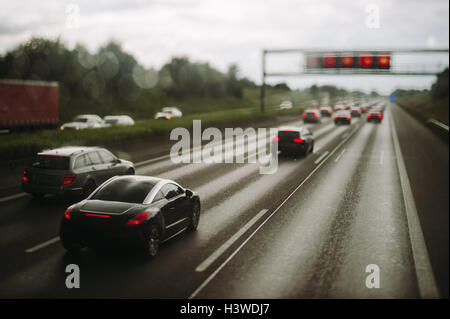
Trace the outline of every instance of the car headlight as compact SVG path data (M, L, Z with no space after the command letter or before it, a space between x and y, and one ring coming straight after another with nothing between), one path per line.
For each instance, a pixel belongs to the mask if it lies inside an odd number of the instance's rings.
M64 125L60 126L60 130L64 130L64 126L62 126Z
M79 130L80 128L77 126L75 126L75 130Z

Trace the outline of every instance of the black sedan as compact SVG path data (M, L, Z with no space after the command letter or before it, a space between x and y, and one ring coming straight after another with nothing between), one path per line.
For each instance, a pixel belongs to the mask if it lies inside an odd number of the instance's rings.
M349 111L337 111L334 117L334 121L336 125L343 124L351 125L351 115Z
M273 143L278 143L278 149L281 153L288 154L299 154L305 157L308 153L312 153L314 149L314 138L311 132L307 128L297 127L285 127L279 129L276 137L272 139Z
M369 114L367 116L367 121L370 122L374 122L381 123L381 122L383 118L383 113L379 110L371 110Z
M168 240L187 230L195 230L199 224L200 212L200 198L192 191L182 187L174 181L146 176L117 176L106 181L84 200L69 207L64 214L60 226L60 239L63 246L70 252L75 253L84 247L98 248L105 247L116 247L137 248L147 257L155 257L161 243Z

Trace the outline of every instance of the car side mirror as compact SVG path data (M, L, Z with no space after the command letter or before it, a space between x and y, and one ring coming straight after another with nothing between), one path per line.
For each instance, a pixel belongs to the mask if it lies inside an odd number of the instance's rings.
M117 164L118 164L122 163L120 159L116 158L114 162Z
M193 196L193 192L191 190L187 189L185 191L187 197L191 198Z

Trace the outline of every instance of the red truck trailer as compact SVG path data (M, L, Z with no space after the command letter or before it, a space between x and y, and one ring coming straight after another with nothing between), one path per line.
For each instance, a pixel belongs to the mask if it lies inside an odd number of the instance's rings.
M14 80L0 79L0 130L12 130L28 128L49 128L56 127L59 123L59 108L58 104L59 96L59 88L57 82L51 82L24 80Z

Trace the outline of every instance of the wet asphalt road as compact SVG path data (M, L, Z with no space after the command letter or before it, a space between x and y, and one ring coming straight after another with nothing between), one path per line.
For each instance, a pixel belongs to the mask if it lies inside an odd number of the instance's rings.
M57 240L60 218L71 200L49 197L41 202L27 196L0 203L0 298L292 298L409 298L426 297L437 288L441 297L448 296L448 198L441 194L448 194L448 145L436 142L433 135L420 137L434 140L421 145L421 157L431 145L438 152L439 164L417 170L419 165L413 147L404 142L419 124L393 105L381 124L367 123L364 118L353 121L352 126L335 126L330 118L319 124L306 124L314 133L316 141L314 153L304 158L279 157L278 171L272 175L260 175L258 164L173 164L168 158L138 168L136 173L170 178L199 193L202 201L202 215L197 232L183 234L163 245L157 258L147 262L127 252L111 252L97 253L87 249L76 257L68 255ZM399 168L393 128L397 131L416 206L420 229L424 231L425 251L412 242L410 230L414 226L405 203L405 190ZM67 289L65 285L65 266L72 263L79 265L81 273L81 289ZM376 264L380 271L380 289L369 289L366 285L366 266ZM429 170L438 170L440 164L447 169L446 178L439 175L423 176ZM420 195L429 191L436 198L438 207L429 207L428 198ZM431 269L416 266L423 259L431 261ZM26 251L43 243L43 247L30 252ZM428 182L419 183L418 174Z

